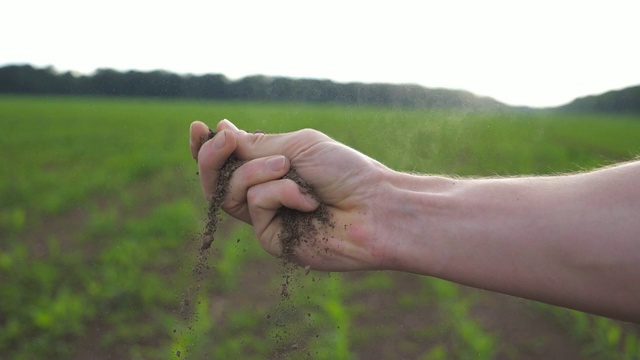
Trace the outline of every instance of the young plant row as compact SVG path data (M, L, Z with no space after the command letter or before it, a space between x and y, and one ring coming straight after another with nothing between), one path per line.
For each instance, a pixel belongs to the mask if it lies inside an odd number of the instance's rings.
M582 312L544 305L538 303L537 309L552 316L558 320L573 336L584 344L584 355L603 359L614 358L622 360L640 360L640 326L630 324L626 324L613 320L602 317L586 314Z
M247 230L234 230L217 241L218 257L210 287L202 292L197 309L202 329L193 333L209 334L202 340L182 340L175 306L189 276L189 257L184 244L192 241L204 211L193 161L189 159L186 134L190 120L205 119L212 125L225 116L247 130L289 131L305 127L317 128L397 170L479 176L573 171L633 158L640 152L640 120L622 117L608 118L546 114L480 114L359 107L100 99L28 97L0 97L0 175L0 325L0 352L12 358L63 357L83 348L77 344L99 342L106 349L141 358L189 350L184 345L197 342L221 357L241 353L253 358L276 353L338 358L354 358L358 344L377 338L359 325L362 306L350 301L355 285L341 276L293 271L291 299L281 305L275 300L282 280L278 267L268 272L255 268L255 263L272 264L274 260L263 256ZM455 339L455 345L429 346L425 358L461 357L473 353L490 359L498 343L466 315L471 304L445 283L425 283L440 315L444 338ZM550 311L573 333L589 345L588 352L627 359L638 358L637 330L618 322L555 309ZM258 272L260 279L238 280ZM406 294L405 303L416 303L416 299ZM264 285L261 291L251 291L256 283ZM423 329L424 334L434 335L433 329Z

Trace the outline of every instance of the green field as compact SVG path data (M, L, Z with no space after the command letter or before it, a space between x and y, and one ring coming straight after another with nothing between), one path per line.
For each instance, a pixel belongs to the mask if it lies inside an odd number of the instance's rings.
M224 222L211 259L212 275L195 302L197 321L186 323L179 316L179 302L188 285L206 205L201 196L195 165L188 151L188 125L196 119L213 124L226 117L243 129L279 132L313 127L397 170L470 176L545 174L578 171L635 158L640 154L640 117L524 113L480 114L458 111L434 111L322 105L127 99L0 96L0 358L15 359L57 358L68 359L288 358L342 359L399 358L424 359L527 359L550 358L575 359L640 359L640 332L638 326L480 291L414 275L382 272L337 274L295 271L292 299L282 302L278 293L282 272L281 263L263 252L247 227L229 220Z

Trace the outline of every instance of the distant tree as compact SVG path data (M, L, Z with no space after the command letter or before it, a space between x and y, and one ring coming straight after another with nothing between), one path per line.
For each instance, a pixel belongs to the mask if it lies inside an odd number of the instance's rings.
M600 95L590 96L579 98L566 105L560 107L559 110L573 112L596 112L631 113L640 114L640 85L619 90L611 91Z
M42 94L51 93L60 88L56 83L57 78L52 67L48 67L43 69L36 69L29 65L10 65L0 69L0 92L7 93L29 93Z
M184 96L189 98L212 99L225 99L230 97L229 92L228 94L229 81L225 76L218 74L214 75L195 76L188 76L184 78Z
M267 90L271 82L271 78L260 75L255 75L253 76L249 76L229 84L229 93L231 98L236 99L268 100Z
M98 69L93 76L90 76L87 82L87 88L89 93L97 95L123 95L127 92L124 89L125 84L121 73L111 69Z
M98 69L94 74L87 76L76 76L70 73L58 73L52 68L37 69L27 65L13 65L0 68L0 93L64 94L114 96L159 97L209 99L231 99L273 101L317 102L321 103L332 102L359 105L379 105L399 107L446 108L461 108L481 110L506 108L506 106L492 99L478 97L468 92L442 89L430 89L415 85L403 85L348 83L336 83L329 80L307 79L296 79L255 75L232 81L220 74L199 76L191 75L182 76L164 71L141 72L135 71L120 72L112 69Z

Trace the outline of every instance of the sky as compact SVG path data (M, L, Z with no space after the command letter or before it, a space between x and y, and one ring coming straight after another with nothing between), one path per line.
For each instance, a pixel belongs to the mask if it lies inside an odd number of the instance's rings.
M601 1L351 1L347 0L301 1L183 0L170 2L133 0L91 1L60 0L54 1L17 0L4 2L0 29L0 65L25 63L88 74L99 68L148 71L160 69L183 74L221 73L232 79L258 74L299 78L329 79L340 82L412 83L434 88L462 89L512 105L539 107L558 106L579 97L640 84L640 20L640 1Z

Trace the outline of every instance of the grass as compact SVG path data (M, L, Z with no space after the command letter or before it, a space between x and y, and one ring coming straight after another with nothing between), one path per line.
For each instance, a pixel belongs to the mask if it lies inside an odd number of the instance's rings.
M97 351L128 358L176 358L176 351L222 358L263 358L281 350L291 358L357 358L353 349L377 339L376 333L392 337L398 328L396 323L379 324L373 329L362 328L361 316L372 310L351 299L356 291L378 294L393 294L395 288L388 275L372 273L353 284L341 276L299 272L295 276L295 291L289 303L278 303L277 288L281 281L277 266L256 280L250 272L274 262L256 244L248 227L234 227L214 243L216 257L212 280L201 293L195 333L184 329L175 308L186 286L204 210L194 164L187 147L188 124L197 118L213 124L227 117L246 130L291 131L306 127L316 128L395 169L404 171L481 176L552 173L578 171L633 158L640 153L640 119L631 117L572 116L540 113L524 114L482 114L323 105L179 101L135 99L2 96L0 100L0 254L0 353L9 358L24 359L47 357L68 358L85 354L81 343L99 343ZM414 291L398 296L397 311L409 311L425 304L438 313L438 333L426 325L418 335L436 339L419 349L410 341L396 341L417 358L493 358L501 343L467 313L472 301L449 283L427 280ZM558 320L584 347L584 352L598 357L640 359L640 342L635 330L618 322L541 305L534 310Z

